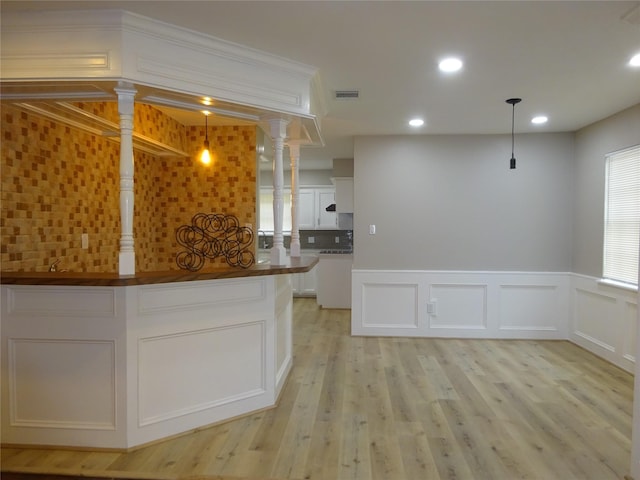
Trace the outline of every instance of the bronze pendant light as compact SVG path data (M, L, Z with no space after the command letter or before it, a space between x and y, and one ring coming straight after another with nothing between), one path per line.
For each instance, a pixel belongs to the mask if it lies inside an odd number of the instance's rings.
M514 129L515 109L515 105L521 102L523 100L520 98L511 98L506 100L506 103L512 105L512 129L511 133L512 143L512 150L510 162L510 169L516 169L516 159L514 155Z

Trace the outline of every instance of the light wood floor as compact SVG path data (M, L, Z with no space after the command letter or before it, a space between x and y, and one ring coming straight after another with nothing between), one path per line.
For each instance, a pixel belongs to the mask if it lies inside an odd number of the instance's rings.
M312 299L296 299L294 306L295 365L278 407L126 454L26 449L2 449L2 471L62 474L117 478L184 478L333 480L343 479L418 480L459 479L490 480L530 479L551 480L594 480L621 479L629 472L633 377L566 341L465 340L349 337L349 310L321 310Z

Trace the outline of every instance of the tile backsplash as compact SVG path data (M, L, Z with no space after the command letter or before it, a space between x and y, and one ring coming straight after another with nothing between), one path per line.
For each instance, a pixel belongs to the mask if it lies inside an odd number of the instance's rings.
M14 106L3 104L2 109L0 258L2 271L45 271L59 257L58 270L117 273L120 231L119 184L119 144L107 138L26 112ZM181 225L189 223L196 212L234 214L242 225L256 226L256 126L231 126L209 127L208 134L215 162L210 168L196 162L196 156L204 141L204 127L185 127L151 106L136 104L133 130L188 152L190 157L157 157L135 149L135 179L134 232L137 271L177 270L175 257L180 248L175 239L175 231ZM78 103L80 107L117 122L117 104L106 103ZM224 259L207 262L203 270L223 265ZM89 234L88 249L81 249L81 235Z
M317 250L332 249L351 249L353 245L352 234L352 230L300 230L300 241L301 249ZM260 236L260 247L263 248L263 239L266 238L268 249L273 245L273 235ZM285 234L284 239L285 248L289 248L291 239L290 235Z

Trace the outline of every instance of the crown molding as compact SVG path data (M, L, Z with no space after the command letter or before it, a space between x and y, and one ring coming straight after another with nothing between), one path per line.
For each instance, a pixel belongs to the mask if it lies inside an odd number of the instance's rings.
M205 96L227 105L236 105L239 112L251 111L258 118L270 113L280 115L284 118L298 117L306 129L299 129L310 142L321 141L318 117L326 113L326 100L322 93L322 84L318 70L314 67L187 29L121 10L79 10L67 11L9 12L2 16L1 85L5 99L5 87L17 98L29 98L19 91L20 84L33 91L33 84L86 83L88 79L95 85L105 84L104 92L110 92L113 83L124 79L137 87L143 87L157 98L176 92L198 103ZM39 97L64 98L53 93L39 92ZM74 92L67 91L67 99L82 95L82 91Z

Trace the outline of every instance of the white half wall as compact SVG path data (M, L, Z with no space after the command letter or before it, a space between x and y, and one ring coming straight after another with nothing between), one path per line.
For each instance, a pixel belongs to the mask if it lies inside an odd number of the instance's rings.
M561 272L485 272L352 270L352 334L368 336L392 336L515 339L548 339L569 340L602 357L629 372L633 372L635 361L637 313L637 293L602 284L596 278Z
M292 367L292 291L290 274L122 287L96 287L3 285L1 289L2 440L3 444L109 448L129 448L226 420L274 405Z
M122 332L126 330L125 293L122 289L106 287L38 286L10 285L1 287L2 349L2 442L10 444L38 444L118 447L126 444L126 411L122 406L126 404L126 368L123 355L117 353L126 351L126 340Z

